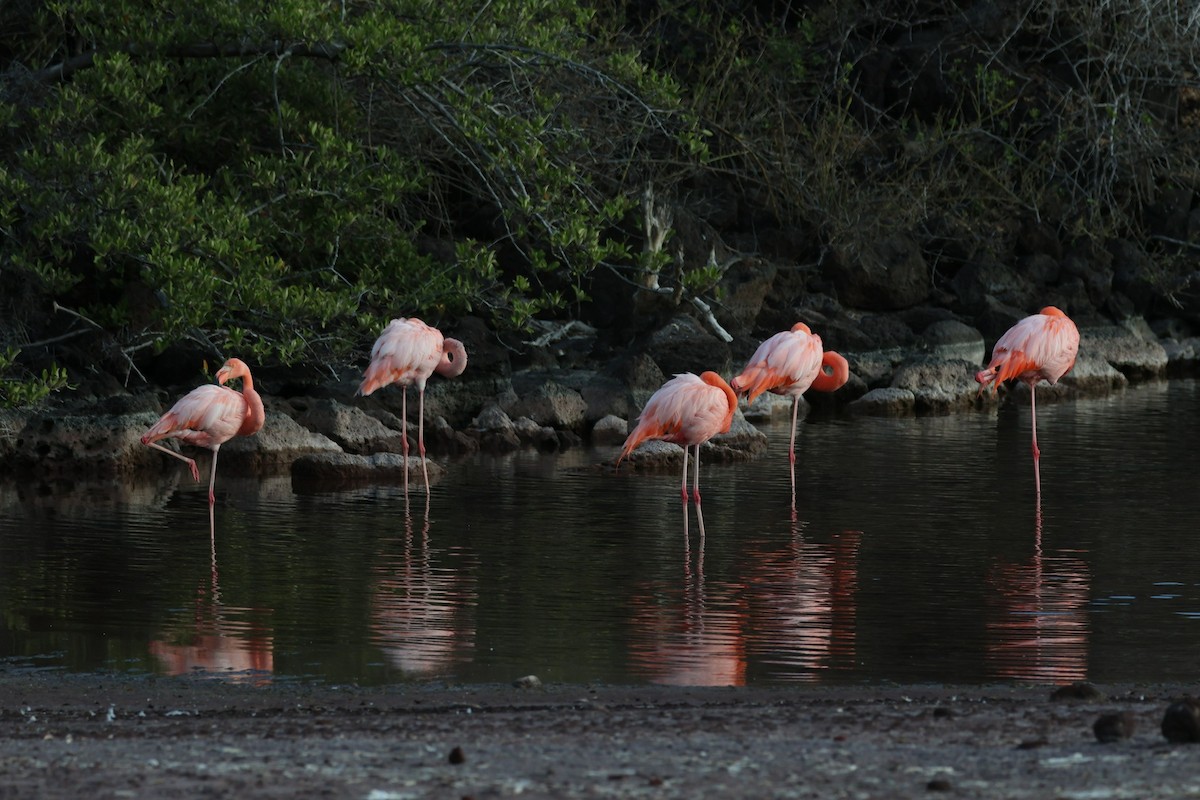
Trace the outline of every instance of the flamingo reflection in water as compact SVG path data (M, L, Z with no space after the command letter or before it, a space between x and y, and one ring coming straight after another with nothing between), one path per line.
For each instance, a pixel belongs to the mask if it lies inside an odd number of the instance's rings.
M404 537L396 554L381 553L374 569L374 588L371 598L371 639L382 651L390 664L408 676L429 677L448 673L455 665L471 660L475 635L474 624L468 612L477 605L477 592L471 577L475 571L461 566L438 564L438 552L430 547L429 501L427 497L423 522L419 537L414 535L414 524L406 502Z
M262 611L226 606L221 599L215 543L213 538L211 546L211 570L208 588L203 583L197 588L192 619L173 626L160 638L149 642L149 652L169 675L202 674L228 679L232 682L262 684L270 682L273 666L273 637L267 628L260 623L242 621L248 615L258 616Z
M987 575L988 607L986 657L995 677L1036 682L1068 683L1086 679L1089 629L1086 610L1090 595L1090 572L1085 560L1065 551L1060 555L1044 555L1042 548L1042 509L1039 495L1035 508L1034 552L1026 562L1001 564Z
M770 665L772 679L814 679L820 669L854 668L858 552L862 532L849 530L836 535L828 546L805 541L794 526L791 541L782 549L762 546L749 550L751 562L745 569L745 578L717 584L707 583L704 571L704 538L701 534L695 559L689 550L685 519L683 594L675 603L662 601L674 581L663 581L664 587L650 585L634 599L633 626L636 644L630 658L636 669L654 682L681 685L745 685L751 665Z
M748 577L753 634L748 644L755 663L763 665L772 680L817 681L826 670L855 669L858 573L858 558L862 531L848 530L833 535L828 544L807 540L802 533L802 523L794 523L792 537L785 547L768 549L765 542L749 554L752 560Z
M723 586L710 595L705 583L703 518L697 504L699 532L695 558L690 547L687 513L683 525L683 577L681 597L675 602L664 603L661 596L678 585L672 580L662 582L662 586L651 585L632 599L633 611L632 627L636 633L630 659L634 668L654 683L674 685L740 686L745 684L747 663L743 630L746 608L739 596L744 587L734 584Z

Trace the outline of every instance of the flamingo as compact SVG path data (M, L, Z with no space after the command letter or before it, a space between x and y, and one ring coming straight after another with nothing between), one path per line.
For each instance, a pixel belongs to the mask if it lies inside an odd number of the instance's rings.
M1046 306L1039 313L1023 318L999 338L988 366L974 375L977 382L994 390L998 384L1014 378L1028 384L1031 396L1032 438L1032 451L1036 469L1040 454L1036 433L1036 416L1035 385L1043 379L1053 385L1073 367L1077 356L1080 338L1076 325L1058 307Z
M218 384L209 384L198 387L179 399L141 438L142 443L183 461L187 464L194 480L199 481L199 473L195 460L158 443L164 438L176 438L186 443L211 449L213 453L208 496L210 515L215 502L214 491L218 452L221 445L235 436L249 436L261 430L265 417L263 402L254 388L250 370L244 362L236 358L230 358L216 373ZM239 377L243 380L241 393L224 386L226 382Z
M710 370L698 376L692 373L678 374L661 386L651 397L640 414L638 424L626 439L617 465L641 443L649 439L657 439L681 445L684 449L683 471L681 490L683 502L687 504L688 447L695 447L695 472L693 488L694 501L698 507L701 501L699 488L700 446L716 434L728 432L737 404L736 394L721 376Z
M750 404L765 391L792 398L793 402L789 448L789 458L793 498L795 491L795 438L800 397L809 389L826 392L834 392L848 381L849 371L847 360L835 351L824 351L820 337L812 333L806 324L798 321L790 330L777 333L761 343L740 374L730 382L731 387L739 396L747 396Z
M396 382L403 387L402 414L407 428L407 387L415 384L419 393L418 449L427 493L429 486L425 457L426 453L423 437L423 410L425 386L429 377L435 372L446 377L456 377L463 372L467 364L467 354L461 341L444 337L439 330L415 318L400 318L391 320L372 347L371 359L357 394L368 396L378 389ZM403 453L407 464L409 445L406 431L402 439ZM407 466L405 472L405 494L408 492Z

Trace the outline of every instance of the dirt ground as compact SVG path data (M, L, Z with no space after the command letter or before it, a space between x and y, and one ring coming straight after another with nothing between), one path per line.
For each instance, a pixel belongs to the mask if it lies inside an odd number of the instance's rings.
M399 686L367 688L285 683L242 685L195 679L0 672L0 798L287 797L399 800L403 798L589 798L593 797L782 798L1163 798L1200 796L1200 745L1168 744L1160 729L1165 709L1190 686L1099 686L1098 697L1052 700L1052 686L711 688L571 686ZM1097 741L1092 724L1109 712L1129 712L1133 736L1106 745Z

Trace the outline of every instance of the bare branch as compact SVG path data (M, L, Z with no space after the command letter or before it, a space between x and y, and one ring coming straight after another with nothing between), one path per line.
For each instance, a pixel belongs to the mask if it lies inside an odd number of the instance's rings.
M90 325L99 330L104 331L103 327L89 318L71 309L62 306L55 301L53 303L53 310L57 312L61 311L70 315ZM147 382L145 377L137 368L126 351L116 347L117 352L120 352L126 363L128 368L126 375L126 385L128 382L128 377L129 371L135 372L143 382Z
M92 50L36 72L33 77L42 82L50 82L64 79L74 72L94 66L96 56L108 52L122 52L135 57L148 57L190 59L277 56L275 57L293 56L336 61L346 49L346 44L335 42L311 43L289 43L275 41L267 43L244 42L236 44L198 43L168 47L157 47L133 43L121 48L113 48L109 50Z

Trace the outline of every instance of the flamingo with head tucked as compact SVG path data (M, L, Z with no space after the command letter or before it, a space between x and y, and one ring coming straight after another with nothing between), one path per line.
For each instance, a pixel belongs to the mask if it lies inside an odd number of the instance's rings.
M848 381L849 371L847 360L835 351L824 351L820 337L812 333L806 324L798 321L790 330L777 333L761 343L740 374L729 383L739 396L746 396L751 403L764 392L790 397L793 401L789 447L789 457L793 498L795 490L795 438L800 397L810 389L826 392L836 391Z
M693 489L694 502L699 506L701 499L699 488L700 446L715 435L727 432L730 428L737 403L736 395L723 378L714 372L707 371L698 376L692 373L678 374L668 381L653 394L639 416L638 424L627 437L617 464L644 441L654 439L670 442L684 447L681 493L684 504L688 501L687 483L688 461L688 447L695 448L695 471Z
M995 390L996 386L1010 379L1020 380L1029 386L1031 395L1032 451L1036 467L1041 452L1037 444L1035 387L1042 379L1054 384L1073 367L1077 357L1080 339L1076 325L1058 308L1048 305L1038 313L1024 318L1011 327L996 343L992 357L986 368L976 373L975 380L983 386ZM1040 476L1037 487L1040 493Z
M372 347L371 359L357 393L366 396L387 385L397 383L403 387L402 414L407 428L407 389L411 384L417 387L419 394L418 448L427 494L429 488L423 432L424 394L427 380L435 372L446 377L456 377L466 369L467 355L461 340L445 338L439 330L416 318L399 318L391 320ZM404 492L408 491L407 461L409 446L406 430L402 440L403 451L406 461Z

